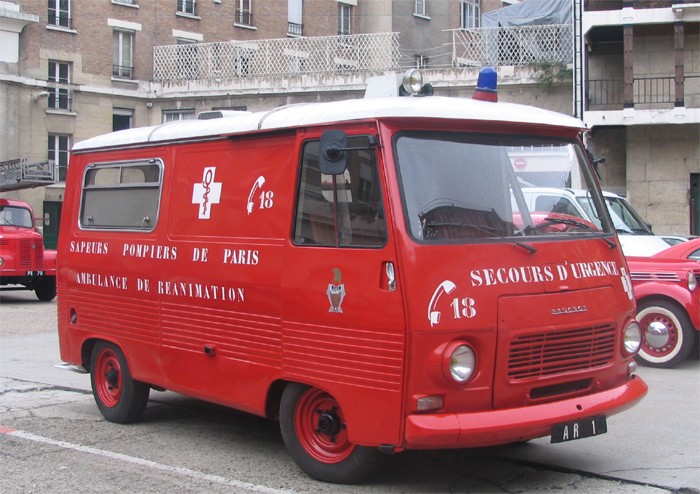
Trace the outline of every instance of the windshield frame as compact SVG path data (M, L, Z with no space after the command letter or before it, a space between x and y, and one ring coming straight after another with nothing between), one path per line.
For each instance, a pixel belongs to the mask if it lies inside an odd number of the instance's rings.
M520 133L490 133L455 130L412 129L397 131L392 137L392 148L394 165L401 197L403 221L408 234L415 243L430 245L531 242L578 239L600 237L608 238L613 237L615 231L603 198L603 194L579 139L547 135ZM516 146L533 145L543 146L547 145L568 146L579 165L579 174L600 214L601 229L584 218L582 222L577 224L578 231L552 233L540 232L532 234L533 229L537 229L540 225L534 225L522 191L523 180L518 176L513 166L502 167L494 174L503 174L507 190L517 210L513 209L512 231L504 235L492 233L486 236L469 238L440 238L437 242L434 237L426 239L424 231L416 235L417 228L411 225L413 212L420 211L414 204L409 205L406 178L406 173L402 169L400 143L405 136L428 141L444 141L458 144L494 146L507 150ZM548 224L573 224L560 218L547 216ZM516 225L515 214L522 215L522 225ZM517 183L519 187L512 187L513 183ZM502 223L509 223L504 218ZM460 225L474 227L474 225Z

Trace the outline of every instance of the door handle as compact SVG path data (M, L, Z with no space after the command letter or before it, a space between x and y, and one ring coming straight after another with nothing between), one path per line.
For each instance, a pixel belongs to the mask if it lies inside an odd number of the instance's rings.
M396 287L395 269L392 262L384 262L387 284L387 288L388 286L389 291L395 291Z

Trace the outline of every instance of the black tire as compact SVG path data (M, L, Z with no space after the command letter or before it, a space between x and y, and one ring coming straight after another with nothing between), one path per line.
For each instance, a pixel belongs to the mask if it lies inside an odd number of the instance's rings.
M696 333L686 312L679 306L671 301L663 300L648 300L638 304L637 318L642 328L642 343L637 359L640 364L650 367L665 368L671 368L687 358L695 344Z
M320 481L343 484L352 484L357 483L368 477L380 466L383 456L377 448L354 445L348 441L342 411L339 405L332 396L316 388L292 382L285 389L282 396L280 408L280 422L282 437L290 455L301 469L312 478Z
M118 346L106 342L98 342L92 350L90 372L93 395L99 410L108 421L118 423L129 423L138 419L146 408L149 398L150 388L148 384L134 380L131 376L125 356Z
M52 276L50 277L46 277L41 280L34 285L35 294L40 301L48 302L54 299L56 295L56 278Z

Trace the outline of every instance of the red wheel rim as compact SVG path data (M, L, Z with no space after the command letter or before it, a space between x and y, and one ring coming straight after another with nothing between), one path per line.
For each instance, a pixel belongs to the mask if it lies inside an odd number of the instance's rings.
M106 406L111 408L116 406L120 401L122 390L122 370L117 355L110 349L106 348L101 350L96 360L95 367L95 386L97 394L101 402Z
M648 340L646 334L646 329L644 330L643 349L645 353L653 357L663 357L673 352L679 343L679 338L678 329L671 318L664 314L655 312L647 315L640 321L641 328L647 328L651 323L656 322L664 325L668 334L668 339L662 346L653 346Z
M328 394L318 389L310 389L304 393L298 402L295 411L295 426L299 442L307 453L317 461L328 464L338 463L348 458L354 450L354 445L349 442L342 412L336 400Z

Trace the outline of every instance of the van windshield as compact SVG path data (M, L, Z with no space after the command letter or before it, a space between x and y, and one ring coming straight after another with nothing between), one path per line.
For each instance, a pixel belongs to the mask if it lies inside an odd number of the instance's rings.
M411 234L416 241L436 243L483 241L512 237L541 237L568 238L572 236L612 233L610 222L584 153L577 141L548 140L539 138L457 133L432 133L404 132L395 138L395 153L402 189L405 219ZM590 200L590 214L586 214L574 200L543 200L531 191L545 189L549 191L580 189Z

